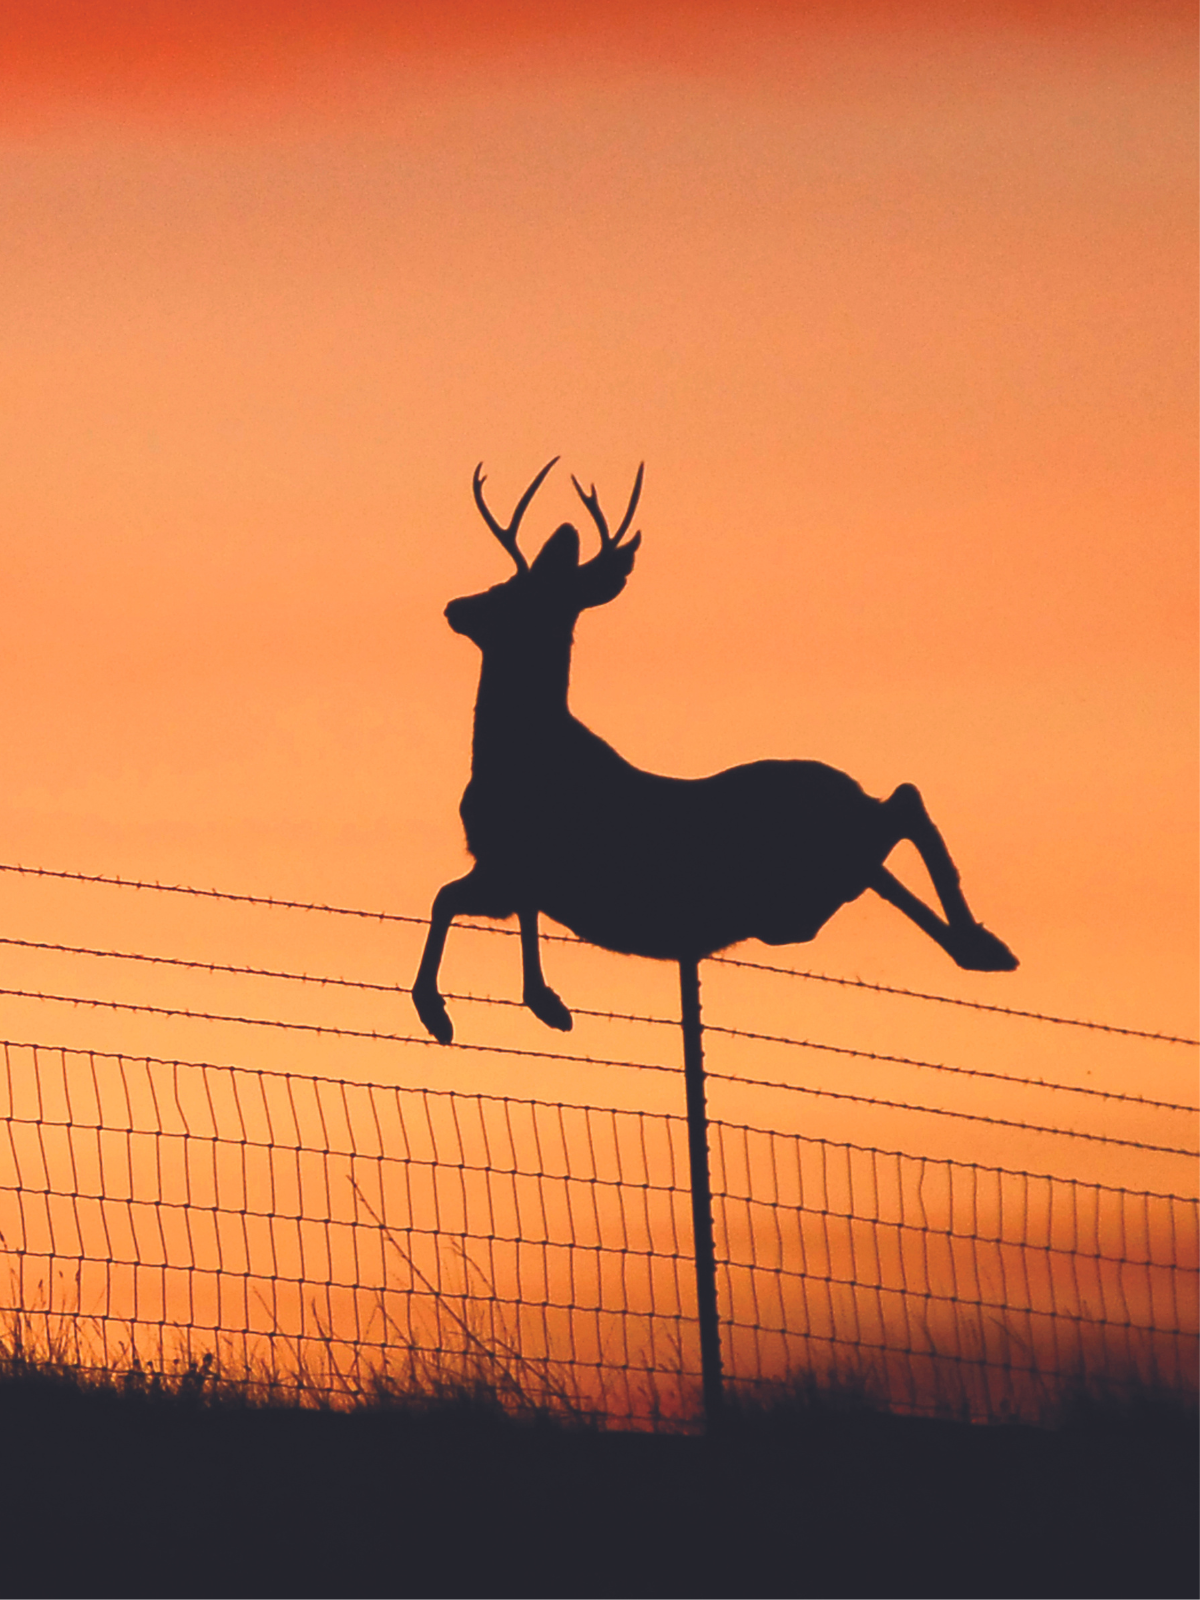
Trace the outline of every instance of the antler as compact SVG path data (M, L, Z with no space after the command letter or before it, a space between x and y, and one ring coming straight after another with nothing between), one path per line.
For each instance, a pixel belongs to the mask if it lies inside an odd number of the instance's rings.
M544 479L560 457L556 456L541 469L520 499L507 527L502 527L490 511L483 498L482 487L487 478L482 471L482 461L476 466L473 481L473 488L475 501L485 521L497 539L513 559L520 573L529 572L528 563L517 545L517 536L521 520L534 495Z
M610 535L606 519L600 507L596 487L592 485L590 493L585 492L578 480L572 474L572 483L596 525L601 538L602 552L616 548L627 531L633 519L639 500L643 482L644 461L639 467L626 513L615 535Z

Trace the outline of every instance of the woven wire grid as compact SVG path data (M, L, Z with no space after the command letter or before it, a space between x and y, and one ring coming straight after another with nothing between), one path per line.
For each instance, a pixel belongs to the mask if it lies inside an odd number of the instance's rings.
M1149 1391L1195 1394L1198 1324L1198 1203L1193 1199L719 1123L712 1124L715 1209L724 1249L725 1350L735 1377L750 1387L772 1383L780 1370L808 1373L827 1383L847 1379L897 1409L986 1420L1039 1413L1077 1392Z
M390 1389L442 1392L481 1386L510 1406L555 1405L625 1424L687 1425L698 1413L700 1365L692 1264L686 1126L679 1116L21 1045L5 1045L0 1090L0 1312L33 1348L80 1367L170 1369L214 1355L218 1371L333 1404ZM1197 1201L912 1155L712 1121L710 1139L726 1376L751 1394L806 1375L821 1382L851 1378L897 1409L988 1418L1035 1412L1062 1389L1081 1383L1194 1389L1197 1321Z

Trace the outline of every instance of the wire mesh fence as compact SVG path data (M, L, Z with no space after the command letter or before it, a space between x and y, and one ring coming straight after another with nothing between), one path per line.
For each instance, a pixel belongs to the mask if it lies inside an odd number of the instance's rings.
M134 879L0 864L38 938L0 937L9 966L0 1001L19 1016L52 1016L65 1048L7 1044L0 1088L0 1344L49 1354L76 1367L205 1371L294 1396L342 1402L385 1389L422 1393L480 1385L509 1405L555 1405L620 1423L688 1426L702 1389L686 1126L676 1020L662 994L619 975L628 1010L608 1010L612 974L594 986L573 1038L551 1048L528 1031L510 972L472 956L463 967L467 1036L434 1051L454 1082L428 1089L427 1037L413 1033L408 989L387 979L414 961L426 918ZM794 1381L851 1384L896 1408L977 1418L1043 1414L1064 1392L1083 1387L1194 1391L1197 1330L1196 1112L1179 1047L1197 1047L1184 1036L723 957L708 962L709 1136L726 1376L749 1395ZM185 913L174 951L111 946L104 913L88 916L62 895L132 896ZM336 927L337 960L373 925L387 935L380 950L359 940L365 970L353 977L297 970L309 947L275 937L289 925ZM963 1020L1024 1030L1020 1049L981 1050L962 1031ZM575 939L545 934L588 997ZM475 952L504 947L513 930L468 924ZM902 1030L884 1029L862 1002L908 1007ZM804 980L806 1034L797 1037L791 996ZM227 1051L243 1065L207 1065L178 1058ZM150 918L140 937L153 947L168 927ZM911 1014L942 1020L926 1035L911 1030ZM79 965L110 976L101 995ZM556 1097L570 1072L574 1105Z
M8 1043L0 1089L0 1313L21 1337L79 1367L181 1366L202 1360L265 1387L337 1403L390 1388L436 1390L480 1382L512 1404L563 1406L625 1424L685 1425L696 1416L700 1378L685 1121L679 1115ZM799 1378L858 1384L895 1408L984 1419L1038 1413L1079 1384L1194 1392L1198 1285L1197 1200L712 1120L710 1139L725 1374L735 1388L760 1394Z

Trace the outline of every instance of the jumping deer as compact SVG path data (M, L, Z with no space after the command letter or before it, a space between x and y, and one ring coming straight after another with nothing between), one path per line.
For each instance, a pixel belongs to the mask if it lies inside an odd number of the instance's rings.
M558 526L530 565L516 542L521 520L557 457L539 471L503 527L485 503L481 462L472 486L481 517L516 565L512 577L482 593L453 600L444 610L449 626L480 647L482 664L474 721L472 774L459 807L474 868L438 892L412 997L423 1025L442 1044L453 1040L453 1028L437 983L448 928L456 915L520 919L524 1004L549 1027L569 1031L572 1014L542 976L538 916L544 913L593 945L643 957L693 962L751 937L772 945L810 941L837 910L870 888L899 909L966 970L1009 971L1019 964L1007 947L974 918L961 891L959 873L915 786L903 783L884 801L870 796L848 775L815 761L766 759L695 780L660 776L633 766L570 713L567 695L574 628L581 611L615 600L631 573L641 534L627 538L642 490L644 464L639 468L625 515L611 534L596 492L571 479L599 534L600 551L581 564L579 532L570 522ZM887 871L884 861L900 840L910 840L920 853L944 913L941 917Z

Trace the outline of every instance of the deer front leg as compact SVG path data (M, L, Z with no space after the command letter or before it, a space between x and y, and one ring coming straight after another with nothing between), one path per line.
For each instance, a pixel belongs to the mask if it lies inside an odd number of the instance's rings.
M561 1031L571 1031L573 1024L572 1015L556 993L545 981L541 968L539 937L539 914L537 909L519 911L519 917L523 965L523 1002L546 1025Z
M477 868L464 877L446 884L435 897L431 914L430 927L412 992L413 1002L423 1025L438 1042L449 1045L453 1039L453 1027L438 987L438 973L448 930L453 918L458 914L504 917L512 915L512 906L501 906L495 893L490 891L486 879Z

